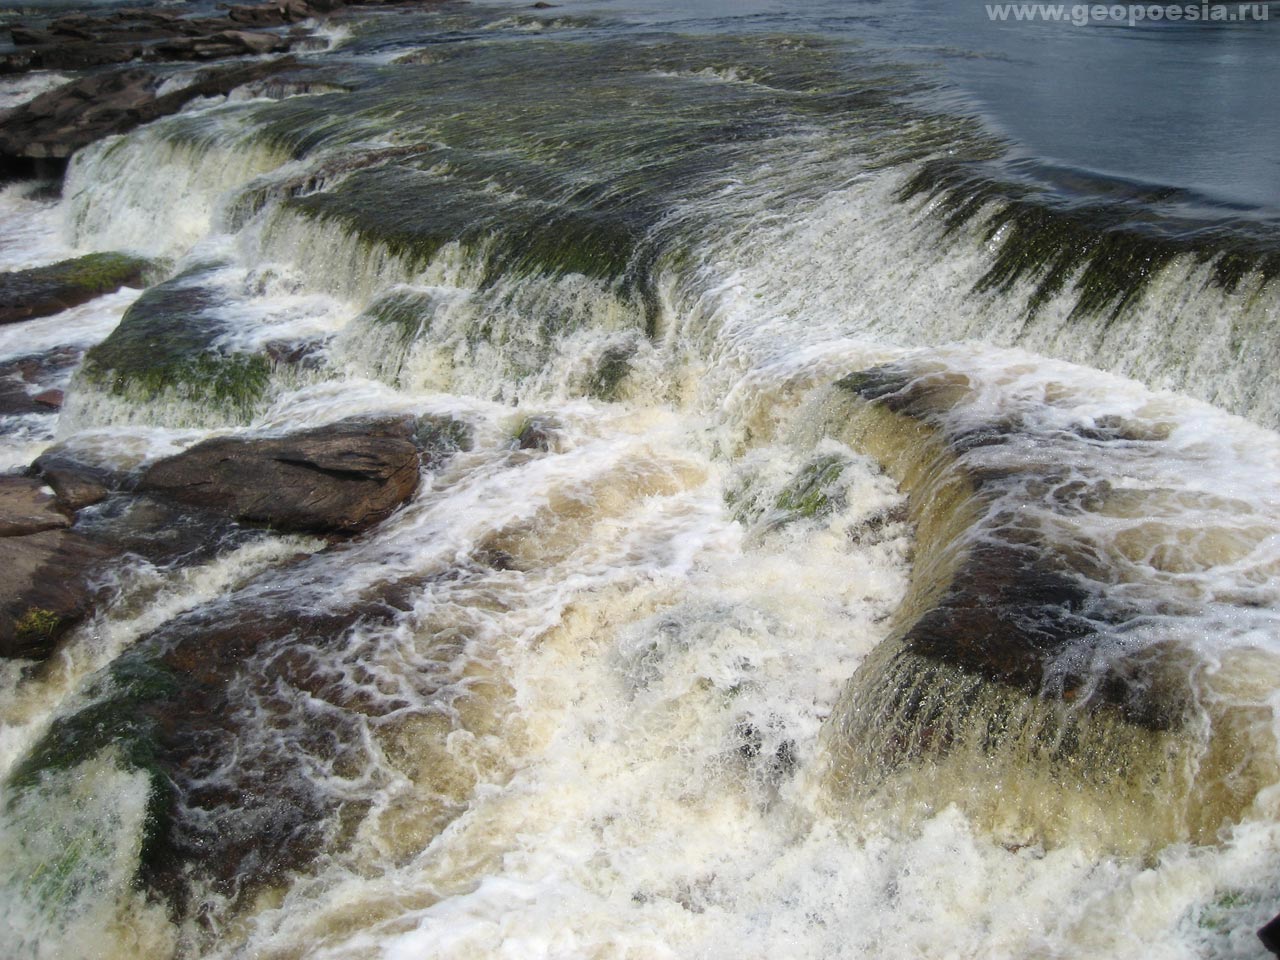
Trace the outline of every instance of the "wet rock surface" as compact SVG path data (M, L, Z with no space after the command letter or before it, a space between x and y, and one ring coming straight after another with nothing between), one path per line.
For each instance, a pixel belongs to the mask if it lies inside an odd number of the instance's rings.
M1161 730L1178 723L1186 703L1159 677L1158 656L1132 658L1111 651L1110 631L1127 615L1099 594L1098 580L1107 576L1086 550L1047 541L1034 522L1025 520L1012 505L1033 496L1037 506L1055 485L1053 473L1037 458L1009 458L1010 466L993 467L990 453L1002 447L1018 450L1028 435L1016 418L947 427L944 416L964 393L965 384L952 378L915 376L909 369L891 365L853 374L837 384L862 400L933 432L942 457L933 466L935 482L943 474L967 488L965 508L975 511L970 528L960 533L961 542L933 543L934 551L956 550L958 559L946 565L945 583L913 583L913 590L931 596L913 621L903 625L893 642L901 645L902 657L930 661L1039 697L1116 709L1130 723ZM919 489L908 492L917 499L938 493L918 476ZM1058 503L1064 514L1084 507L1079 502ZM966 458L966 454L982 450L983 459Z
M137 486L140 491L246 521L266 524L281 530L339 533L356 533L385 518L418 489L420 462L412 417L376 420L354 420L280 438L260 439L224 438L206 441L177 456L159 462L146 471Z
M24 477L0 476L0 537L21 536L46 530L70 527L70 521L60 509L54 496L41 481Z
M122 478L106 469L83 463L56 446L42 454L32 465L28 472L51 488L59 503L64 509L73 512L106 499L112 490L117 489L122 485Z
M144 259L119 253L96 253L46 266L0 274L0 324L7 324L52 315L127 286L140 287L151 263Z
M213 68L200 73L188 86L163 94L158 93L165 77L153 70L138 67L93 74L70 82L0 116L0 172L23 173L22 161L47 160L63 161L76 150L106 136L118 134L177 111L193 99L228 93L236 87L299 68L296 60L288 57L239 65Z
M78 348L64 347L41 354L24 357L0 364L0 416L52 413L57 408L51 401L50 393L79 361L82 354Z
M185 613L142 640L101 674L91 693L92 705L58 721L15 772L11 781L18 790L46 775L70 768L107 748L117 750L127 766L145 773L150 780L149 827L140 857L139 880L183 916L193 909L192 886L207 886L232 899L283 878L284 872L302 867L331 837L334 813L358 816L366 806L341 794L340 780L361 765L360 713L351 711L342 677L320 663L353 629L398 617L393 584L335 604L300 607L286 571L273 571L229 598ZM325 576L341 558L329 551L300 561L291 569L294 577ZM266 736L256 712L269 711L275 738ZM329 771L327 778L299 774L300 769Z
M101 16L77 11L45 22L13 23L8 29L16 50L0 57L0 73L16 73L35 69L79 70L138 61L175 61L206 60L287 51L296 39L299 23L331 14L347 6L434 6L437 2L395 3L369 0L280 0L273 3L233 5L221 16L186 16L167 10L125 8Z
M265 534L257 525L345 537L367 530L405 502L418 487L422 468L432 469L470 442L464 425L448 418L400 416L376 419L358 418L277 438L218 438L150 466L139 478L83 461L65 448L53 447L34 462L25 476L0 476L0 549L9 562L0 574L0 656L41 660L48 657L64 634L91 613L97 596L94 577L125 553L159 566L184 566L208 561L226 550Z
M51 653L59 639L89 613L94 599L93 577L114 551L71 530L56 528L46 528L32 533L0 537L0 547L6 561L0 567L0 656L11 658L43 659Z
M410 705L352 678L361 677L358 631L402 617L429 576L420 574L352 586L348 582L349 555L362 541L341 540L314 554L299 554L246 582L234 592L175 617L142 638L96 677L86 696L88 706L61 717L14 771L10 782L16 792L43 783L110 748L127 768L145 773L151 787L137 880L168 903L175 916L193 916L200 891L212 890L235 901L304 867L320 849L331 849L368 808L368 792L349 788L367 762L367 721ZM346 422L272 441L270 449L325 459L358 449L358 472L381 472L354 441L365 434L411 448L416 484L417 460L436 466L466 443L465 429L450 418L404 417ZM117 547L138 548L176 525L179 507L145 496L118 494L83 513L79 522L91 537L109 537ZM186 514L209 543L213 514ZM69 455L55 453L39 466L53 472ZM222 529L228 537L244 533L224 520Z

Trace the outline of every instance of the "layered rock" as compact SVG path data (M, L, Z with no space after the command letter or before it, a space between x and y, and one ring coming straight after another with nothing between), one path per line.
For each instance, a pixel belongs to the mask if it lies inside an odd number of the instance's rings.
M0 657L42 659L50 653L60 637L83 618L91 608L93 596L92 582L99 565L112 551L68 529L71 521L39 480L0 475L0 548L5 562L0 565Z
M225 94L237 87L298 68L297 60L285 58L211 69L198 75L189 85L162 95L158 92L164 78L150 69L137 67L86 76L60 86L0 116L0 164L16 170L22 160L63 160L76 150L106 136L123 133L148 122L178 111L194 98Z
M1232 715L1215 716L1212 737L1196 732L1195 651L1171 640L1135 642L1132 626L1146 618L1124 587L1124 563L1098 535L1112 517L1155 509L1163 490L1117 489L1136 449L1160 439L1117 428L1046 429L1023 420L1016 405L975 404L976 387L963 373L900 366L881 367L848 377L833 389L827 428L832 435L874 456L907 492L917 543L912 581L889 636L859 666L823 730L828 784L840 802L898 817L916 803L935 809L952 802L1014 842L1079 842L1101 850L1141 853L1176 841L1212 839L1223 823L1239 817L1270 772L1253 766L1272 754L1251 750Z
M150 264L148 260L120 253L96 253L46 266L0 274L0 325L52 315L127 286L142 286Z
M279 438L253 439L228 437L206 441L150 467L137 485L140 491L250 522L266 524L278 530L344 533L356 533L383 519L412 495L419 483L420 454L414 440L414 421L408 417L371 421L357 419Z

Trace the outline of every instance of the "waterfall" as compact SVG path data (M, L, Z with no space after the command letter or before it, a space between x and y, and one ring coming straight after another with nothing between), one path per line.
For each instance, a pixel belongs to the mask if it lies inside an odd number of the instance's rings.
M599 18L448 8L352 18L299 96L208 103L82 150L70 163L47 253L124 249L155 258L159 281L0 341L3 360L64 338L85 350L55 427L61 452L120 479L111 497L82 511L76 525L130 545L102 574L103 601L45 665L0 664L0 887L15 957L722 956L1228 956L1276 907L1280 765L1273 692L1280 680L1280 390L1273 367L1275 243L1260 220L1200 224L1184 199L1133 193L1070 199L1036 179L973 117L927 106L935 82L882 49L773 30L691 34ZM359 416L407 416L437 448L407 504L359 537L301 535L162 507L133 491L146 466L213 436L275 437ZM4 463L20 467L55 436L4 428ZM182 544L163 560L150 536Z

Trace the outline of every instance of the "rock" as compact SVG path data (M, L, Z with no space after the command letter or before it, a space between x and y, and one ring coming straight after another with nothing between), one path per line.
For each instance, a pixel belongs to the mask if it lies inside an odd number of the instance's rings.
M33 398L21 384L8 377L2 377L0 381L0 416L18 416L51 412L47 408L35 403Z
M214 39L241 45L246 52L258 55L286 51L290 45L289 39L268 33L262 33L239 30L228 30L214 35Z
M299 67L295 59L287 57L274 60L208 70L186 87L161 96L155 95L162 79L145 67L89 75L60 86L3 115L0 119L0 167L6 159L12 168L16 158L65 158L79 148L111 134L124 133L140 125L176 112L196 97L226 94L236 87ZM242 44L236 52L246 52Z
M51 488L63 509L73 512L104 500L112 490L120 486L120 479L109 471L82 463L57 448L45 452L32 465L28 474L39 478Z
M59 718L15 770L9 782L15 790L31 789L107 749L126 767L150 779L149 822L138 856L138 881L183 917L195 912L209 888L233 900L278 882L286 871L304 868L328 840L331 818L347 803L362 804L348 789L332 790L322 779L299 774L300 765L342 763L359 757L368 730L359 713L359 685L347 685L323 663L325 652L338 648L355 625L391 621L407 606L404 582L386 582L346 598L304 586L313 581L333 583L344 562L340 549L331 548L263 574L233 594L180 615L143 638L92 681L82 709ZM270 712L271 735L266 737L255 704Z
M318 338L298 341L277 340L266 343L262 350L272 364L288 366L300 366L305 369L313 369L319 366L324 345Z
M201 264L147 289L126 311L114 330L102 341L87 351L78 377L84 385L108 390L140 405L163 396L192 406L193 413L207 412L220 419L231 418L247 422L268 387L271 374L270 360L262 354L226 353L217 343L227 326L210 308L217 304L217 293L205 284L210 273L218 268L215 263Z
M543 452L555 452L558 448L558 432L561 426L553 417L535 416L525 419L512 444L519 450L535 450Z
M94 41L66 41L51 37L51 42L27 47L5 57L2 72L19 72L35 69L66 71L93 69L97 67L126 63L139 57L143 48L141 44L132 42L106 43Z
M246 55L260 55L288 51L292 40L274 34L235 30L227 30L208 35L177 38L162 42L147 51L145 59L178 60L199 60L218 59Z
M138 490L250 522L263 523L282 530L356 534L383 519L418 489L420 461L412 417L375 420L350 420L280 438L258 439L228 437L206 441L150 467L139 482Z
M1268 951L1276 956L1280 956L1280 915L1278 915L1257 931L1257 936Z
M0 567L0 658L47 659L60 638L87 615L92 607L95 592L91 584L92 576L112 553L110 549L67 529L47 529L22 536L9 536L0 540L6 560Z
M58 510L55 496L48 492L41 481L25 477L13 476L0 476L0 539L26 535L47 530L65 528L70 525L68 518Z
M262 5L239 5L230 7L228 11L229 18L233 21L260 27L267 26L278 26L287 23L285 12L282 7L275 4L264 4Z
M79 362L82 353L78 348L61 347L43 354L24 357L0 365L0 415L49 414L54 409L47 404L53 398L46 396L63 375L63 371ZM42 402L37 401L37 396L45 396Z
M43 391L34 395L32 399L34 403L55 410L60 409L64 401L65 394L63 390L54 388Z
M127 286L143 286L143 277L150 265L149 261L119 253L97 253L47 266L0 274L0 324L7 324L51 315Z
M50 33L14 24L10 29L12 41L15 46L22 46L52 44L56 42L56 38Z

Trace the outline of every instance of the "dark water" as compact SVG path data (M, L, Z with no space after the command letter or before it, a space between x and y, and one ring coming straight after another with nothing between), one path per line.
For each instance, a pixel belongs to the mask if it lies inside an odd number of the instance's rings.
M1098 192L1169 188L1187 193L1179 199L1195 212L1208 215L1272 217L1280 213L1280 103L1273 93L1280 84L1280 16L1273 10L1265 21L1125 23L1016 22L992 20L979 0L837 0L670 3L663 0L592 0L562 4L562 13L595 14L643 29L663 28L694 32L751 31L811 32L887 50L895 56L936 70L953 86L949 94L930 94L938 105L978 114L992 130L1016 144L1027 172L1070 196L1085 197Z

